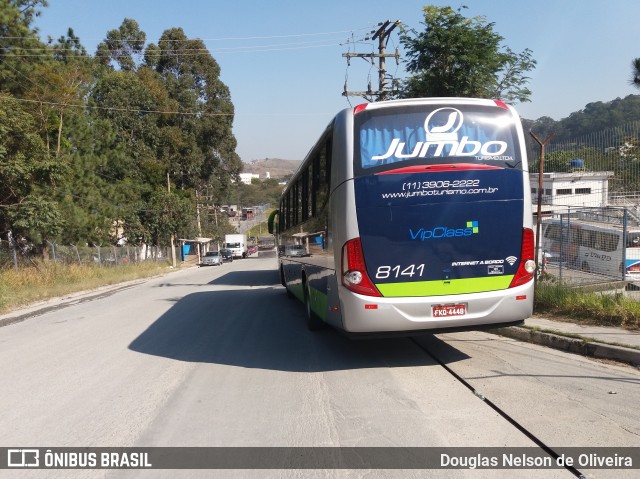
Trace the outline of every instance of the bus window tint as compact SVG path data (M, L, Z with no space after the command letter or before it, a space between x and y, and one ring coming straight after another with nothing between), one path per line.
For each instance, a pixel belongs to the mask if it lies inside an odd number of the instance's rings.
M387 165L403 162L407 164L482 163L501 167L522 168L514 119L508 111L502 112L498 107L474 106L439 107L435 106L430 110L413 107L407 107L389 112L382 110L361 111L356 117L355 167L362 175L372 168L383 168Z

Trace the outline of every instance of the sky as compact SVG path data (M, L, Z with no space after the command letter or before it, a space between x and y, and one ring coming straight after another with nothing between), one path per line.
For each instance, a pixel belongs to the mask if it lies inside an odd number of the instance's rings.
M244 162L267 158L302 160L336 113L366 101L361 98L342 96L346 80L350 91L365 91L370 77L373 88L377 88L377 70L362 59L352 59L349 66L342 54L347 52L368 53L377 50L377 41L365 40L367 33L376 29L379 22L399 20L410 28L424 32L422 8L426 5L468 7L461 12L467 17L483 16L494 25L494 31L504 38L503 45L518 53L529 47L538 66L528 74L532 101L514 105L523 118L534 119L544 116L559 120L593 102L606 102L640 92L630 85L631 61L640 55L637 39L637 20L640 16L640 0L463 0L459 2L415 0L169 0L50 0L35 23L43 40L50 36L57 39L71 27L89 53L93 54L109 30L117 29L126 17L136 20L150 43L156 43L165 29L181 27L189 38L201 38L221 68L221 80L228 86L235 109L233 132L238 142L236 151ZM400 78L406 77L403 65L387 59L387 72ZM402 46L394 31L389 39L388 52Z

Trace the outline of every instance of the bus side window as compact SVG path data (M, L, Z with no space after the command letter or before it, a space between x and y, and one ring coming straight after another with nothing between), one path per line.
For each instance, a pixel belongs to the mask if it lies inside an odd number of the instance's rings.
M595 237L596 232L589 230L583 230L582 235L582 239L581 246L593 248L596 242Z
M544 234L544 237L554 240L556 240L560 238L560 236L559 225L555 224L551 224L546 227Z
M603 247L605 252L612 252L617 250L619 241L619 235L612 233L603 233Z
M596 232L595 235L595 240L592 247L595 249L600 250L604 250L604 245L605 241L603 235L604 237L604 234L600 232Z

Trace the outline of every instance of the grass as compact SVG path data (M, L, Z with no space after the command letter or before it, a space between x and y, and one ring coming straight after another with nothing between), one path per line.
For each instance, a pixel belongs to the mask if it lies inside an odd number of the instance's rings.
M31 303L80 291L89 290L104 286L161 274L168 271L168 264L163 262L146 262L138 264L131 264L114 267L101 267L97 265L74 264L66 265L50 262L38 264L37 268L33 267L23 268L18 270L10 269L0 271L0 314L8 312Z
M589 292L559 284L540 282L536 290L534 312L538 314L543 314L565 318L572 321L587 324L622 327L629 329L640 329L640 302L628 298L621 294L616 294L597 292Z

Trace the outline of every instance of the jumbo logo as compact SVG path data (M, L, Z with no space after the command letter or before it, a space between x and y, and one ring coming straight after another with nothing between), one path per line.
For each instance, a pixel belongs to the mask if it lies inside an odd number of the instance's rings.
M479 233L478 221L466 221L466 227L460 228L454 228L443 226L437 226L431 229L421 228L414 232L413 229L409 229L410 236L412 240L417 240L424 241L430 239L436 239L460 237L467 237Z
M483 143L469 139L466 135L461 137L458 133L464 122L464 116L460 110L449 107L443 107L435 110L428 115L424 124L426 135L426 141L418 141L412 151L404 151L406 143L397 138L393 139L386 153L382 155L373 156L372 160L380 161L392 157L405 159L410 158L474 156L497 156L502 155L507 151L508 145L503 141L488 141Z

